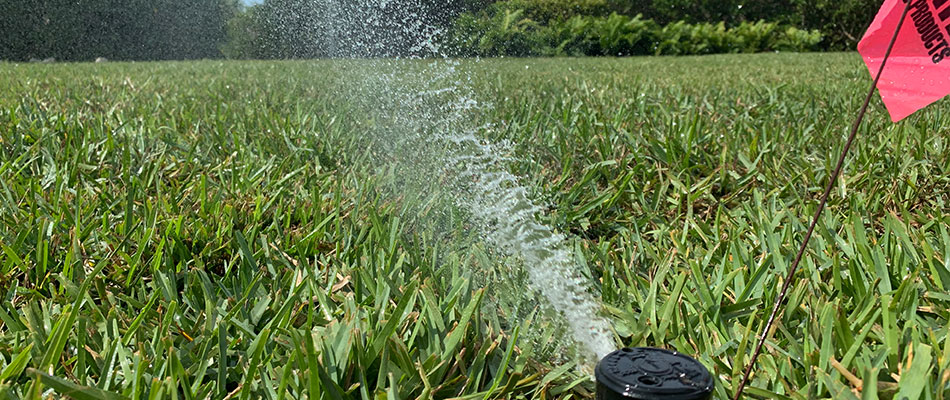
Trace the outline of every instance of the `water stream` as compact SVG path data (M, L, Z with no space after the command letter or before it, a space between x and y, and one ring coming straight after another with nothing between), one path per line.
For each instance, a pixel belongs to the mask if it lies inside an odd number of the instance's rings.
M335 58L360 59L342 93L361 105L367 135L371 136L373 159L379 171L388 171L398 179L389 185L394 198L434 196L440 199L442 208L457 208L468 220L466 226L500 259L518 259L515 268L522 268L531 290L508 295L524 297L548 310L568 332L579 363L588 367L615 348L608 322L602 316L602 306L591 292L591 282L579 274L567 238L537 219L544 211L511 171L511 158L505 144L486 141L484 132L493 129L492 125L477 125L475 115L491 106L480 101L469 83L472 77L460 67L460 62L446 58L437 45L440 31L427 23L418 2L400 2L383 0L317 0L330 19L327 43L332 43L330 52ZM401 59L392 57L396 53L413 55Z

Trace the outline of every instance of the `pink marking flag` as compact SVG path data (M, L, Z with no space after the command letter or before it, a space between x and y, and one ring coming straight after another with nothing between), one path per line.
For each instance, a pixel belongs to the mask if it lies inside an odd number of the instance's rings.
M911 2L910 9L897 37L894 47L877 87L892 120L897 122L926 106L950 94L950 0L885 0L884 4L858 46L858 51L862 56L873 78L877 74L907 1Z

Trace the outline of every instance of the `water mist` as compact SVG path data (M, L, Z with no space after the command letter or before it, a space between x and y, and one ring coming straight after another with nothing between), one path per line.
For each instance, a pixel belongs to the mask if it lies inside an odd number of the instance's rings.
M567 238L537 219L543 210L511 171L511 160L504 144L487 141L484 133L493 129L493 125L480 125L474 122L489 106L479 100L468 83L471 77L463 71L459 62L447 58L438 45L442 32L428 24L418 3L371 0L346 1L320 0L315 6L322 7L331 20L324 25L332 28L325 38L330 56L357 60L338 90L358 105L376 169L395 177L386 190L393 199L428 196L439 209L427 215L461 212L467 220L466 226L495 256L496 261L516 259L515 268L522 268L530 289L542 299L541 307L568 331L579 363L590 371L594 363L616 348L608 323L601 315L603 307L590 292L590 282L579 274ZM512 293L508 296L530 296L526 293Z

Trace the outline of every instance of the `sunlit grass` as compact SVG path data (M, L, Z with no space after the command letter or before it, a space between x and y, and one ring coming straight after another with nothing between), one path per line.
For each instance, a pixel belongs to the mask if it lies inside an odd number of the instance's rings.
M72 65L0 65L0 389L12 398L67 395L77 398L583 398L592 396L592 384L569 365L554 364L541 318L526 321L519 336L491 297L504 290L481 290L472 274L488 258L478 246L450 246L407 224L398 201L379 193L381 175L368 173L360 115L348 112L347 95L336 91L348 70L342 61ZM771 55L687 58L496 60L463 63L481 100L492 104L473 123L493 123L488 139L509 141L519 160L512 166L550 211L541 218L572 238L580 271L595 282L622 345L668 347L695 356L715 372L718 399L731 395L827 176L869 78L857 55ZM950 364L947 286L950 282L950 116L943 101L900 124L891 124L877 101L814 239L747 393L762 398L947 398Z

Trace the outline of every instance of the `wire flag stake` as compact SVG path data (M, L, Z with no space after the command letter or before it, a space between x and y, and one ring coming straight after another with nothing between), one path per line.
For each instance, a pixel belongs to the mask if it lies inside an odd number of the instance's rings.
M771 313L759 337L751 359L747 365L743 377L735 391L734 400L738 400L742 395L743 391L749 380L752 372L773 324L791 286L793 277L799 266L815 228L825 208L829 197L839 177L851 147L857 135L858 130L875 92L887 61L890 56L906 17L911 7L912 2L905 0L906 4L902 13L895 32L891 39L884 57L864 102L851 129L850 134L840 155L835 168L829 180L816 211L794 261L789 270L781 291L773 306Z

